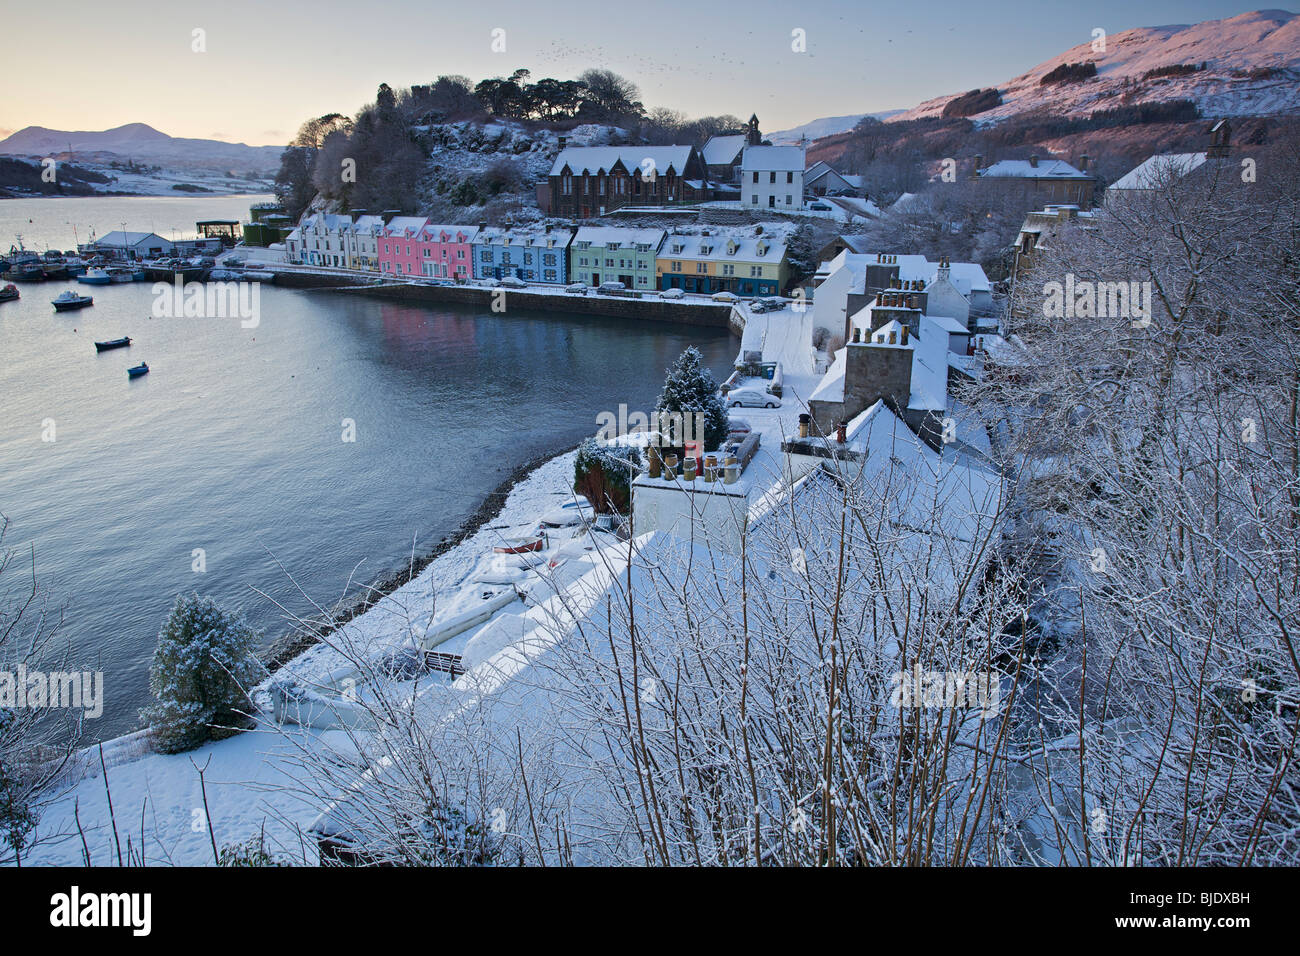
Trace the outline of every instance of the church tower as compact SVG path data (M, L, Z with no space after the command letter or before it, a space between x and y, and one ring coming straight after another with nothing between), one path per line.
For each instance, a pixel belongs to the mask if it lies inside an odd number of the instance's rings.
M747 146L757 146L762 144L762 136L759 129L759 122L756 114L752 114L748 122L746 137Z

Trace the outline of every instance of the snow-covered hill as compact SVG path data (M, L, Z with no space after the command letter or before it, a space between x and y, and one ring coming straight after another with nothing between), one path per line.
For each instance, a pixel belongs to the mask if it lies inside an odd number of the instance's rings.
M257 147L214 140L173 137L141 122L102 131L62 131L33 126L19 130L0 142L0 155L42 158L49 157L101 164L126 160L178 170L234 171L241 173L275 174L283 147L275 146Z
M1300 111L1300 16L1283 10L1262 10L1199 23L1131 29L1105 37L1105 52L1094 51L1092 42L1082 43L999 86L1003 104L973 117L978 123L996 122L1021 113L1043 110L1058 114L1078 114L1125 105L1187 99L1196 102L1203 116L1265 115ZM1082 81L1040 85L1043 76L1063 64L1094 62L1098 75ZM931 99L893 117L899 121L939 115L955 94ZM1184 76L1144 77L1148 71L1186 63L1207 68Z
M890 110L871 114L855 114L840 116L819 118L790 129L774 132L766 137L775 145L797 144L805 136L811 141L849 131L865 116L870 116L883 121L904 112L900 110Z

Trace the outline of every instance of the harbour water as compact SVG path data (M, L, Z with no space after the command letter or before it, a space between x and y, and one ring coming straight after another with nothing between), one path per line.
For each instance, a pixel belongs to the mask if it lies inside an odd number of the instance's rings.
M137 709L148 702L148 668L160 624L178 593L198 590L241 612L273 638L285 630L277 601L298 614L310 609L285 572L321 603L337 599L348 581L372 582L453 532L508 474L537 455L560 451L596 431L599 412L652 408L666 368L688 344L698 346L721 379L734 357L738 341L726 331L601 318L424 306L263 286L258 327L245 329L237 318L155 318L151 283L87 287L69 281L22 285L22 300L0 305L0 511L9 518L6 546L35 549L37 575L65 614L64 634L76 666L105 672L105 713L88 731L103 738L138 727ZM194 219L243 217L250 197L200 200L76 199L0 201L0 244L7 250L15 220L32 218L23 239L29 247L73 248L73 237L48 223L102 222L101 234L127 218L127 229L191 235ZM94 295L94 307L56 315L49 301L68 287ZM131 348L96 354L93 341L131 336ZM129 381L125 369L145 361L149 375ZM109 202L127 208L104 212L75 206ZM168 206L182 201L188 229Z

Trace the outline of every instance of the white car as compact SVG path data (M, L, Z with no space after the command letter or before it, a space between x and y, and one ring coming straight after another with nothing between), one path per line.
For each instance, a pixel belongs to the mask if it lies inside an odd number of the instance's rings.
M739 301L739 297L733 293L726 291L722 291L712 295L711 297L714 301L732 303Z
M608 281L600 284L598 288L600 292L616 292L626 290L625 284L620 281Z
M566 292L573 293L586 293L588 287L585 283L577 282L566 286Z
M743 387L730 390L724 398L724 403L729 407L752 407L775 408L780 406L780 400L771 394L753 388Z
M527 288L527 283L523 280L514 276L506 276L497 280L496 284L501 287L516 288Z
M680 288L671 288L660 291L659 296L664 299L678 299L683 298L685 294L685 290Z

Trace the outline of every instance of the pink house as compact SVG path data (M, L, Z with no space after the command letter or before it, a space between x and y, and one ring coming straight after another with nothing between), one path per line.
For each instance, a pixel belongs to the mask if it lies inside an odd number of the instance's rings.
M415 217L395 217L378 236L378 260L381 273L448 279L469 279L472 274L472 244L478 232L478 227L432 224L427 219Z

